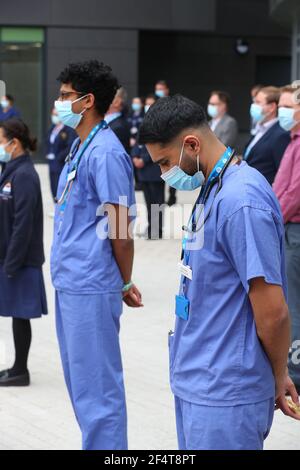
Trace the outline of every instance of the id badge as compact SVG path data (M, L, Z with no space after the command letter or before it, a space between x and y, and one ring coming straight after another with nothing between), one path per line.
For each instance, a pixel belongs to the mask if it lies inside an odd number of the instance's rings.
M185 265L182 263L178 263L178 269L181 275L191 280L193 279L193 275L192 270L189 265Z
M175 314L180 318L186 321L188 320L189 316L189 309L190 303L188 299L185 296L181 295L177 295L176 297L176 301Z
M67 180L68 182L73 181L76 177L76 175L77 171L75 170L74 170L68 174Z

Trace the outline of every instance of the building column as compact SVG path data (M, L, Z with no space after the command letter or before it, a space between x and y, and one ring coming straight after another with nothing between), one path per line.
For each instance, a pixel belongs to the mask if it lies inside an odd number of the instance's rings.
M292 55L293 53L292 74L292 79L293 81L298 80L300 80L300 8L295 12L293 28L293 48Z

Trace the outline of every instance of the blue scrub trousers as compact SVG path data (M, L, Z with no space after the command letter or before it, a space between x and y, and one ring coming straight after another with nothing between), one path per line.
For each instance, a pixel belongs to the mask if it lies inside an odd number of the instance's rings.
M254 404L229 407L200 406L195 404L184 401L175 396L175 402L176 418L178 442L179 450L263 450L263 444L269 433L273 422L274 408L275 404L273 399Z
M56 324L61 356L65 379L76 417L82 433L82 446L84 450L127 450L127 419L123 373L119 340L120 318L122 311L122 301L121 294L79 295L56 291Z

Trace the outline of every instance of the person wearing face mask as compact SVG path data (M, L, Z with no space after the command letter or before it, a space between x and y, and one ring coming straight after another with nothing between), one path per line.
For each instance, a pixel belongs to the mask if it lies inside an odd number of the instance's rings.
M137 139L138 131L143 119L144 115L144 108L142 99L139 97L135 97L132 101L131 108L131 112L128 118L128 121L130 129L130 145L131 151L135 147L137 143ZM137 168L134 168L135 186L135 190L138 191L142 190L142 184L139 178L139 174Z
M14 106L14 99L12 95L7 94L1 98L0 105L1 105L0 110L0 121L4 121L13 118L20 118L20 113L18 109Z
M86 62L70 64L61 73L58 78L61 85L59 98L55 103L56 110L62 123L75 129L78 136L72 146L71 151L60 177L57 195L57 203L54 222L54 236L51 253L51 275L56 294L56 317L57 333L65 379L73 409L82 433L82 448L88 450L127 449L127 418L121 354L119 342L120 320L122 312L122 301L130 307L142 307L141 294L131 279L134 253L134 243L131 235L135 201L132 163L120 141L104 119L120 85L110 68L96 60Z
M144 108L142 100L140 97L136 97L132 99L131 109L131 113L128 118L130 129L131 138L130 139L130 147L132 148L136 145L138 132L144 116Z
M155 85L155 96L158 98L162 98L170 96L170 89L168 83L167 84L166 80L159 80Z
M221 91L213 91L210 97L207 111L210 118L209 124L212 130L221 142L225 145L234 147L237 142L238 132L238 128L237 121L233 117L228 114L229 108L230 98L227 92Z
M59 177L64 166L66 158L70 151L72 144L76 137L75 131L70 127L64 125L60 121L57 111L53 108L51 115L51 120L52 124L48 132L46 140L46 159L48 160L49 166L50 186L53 199L55 201L58 185Z
M270 184L273 183L282 158L285 151L290 142L290 134L280 127L278 120L278 104L280 96L280 89L271 86L262 88L255 97L250 109L250 114L253 121L256 124L255 133L247 145L244 154L244 158L249 165L261 172Z
M286 392L291 392L294 402L298 403L297 391L287 373L287 359L289 348L289 316L286 300L287 291L284 258L284 231L279 204L270 186L260 173L235 156L235 151L221 143L210 129L203 108L180 94L156 102L147 113L140 129L139 142L145 144L154 162L160 165L163 179L178 190L200 190L190 220L184 228L181 262L178 266L181 276L179 292L175 300L175 332L169 334L171 388L175 397L178 444L180 450L260 450L271 428L275 404L286 414L296 419L300 417L289 409L285 396Z
M291 135L291 141L284 154L276 177L273 186L274 191L278 198L281 208L285 225L286 260L288 283L288 301L292 322L292 339L289 360L289 368L290 374L296 385L299 394L300 392L300 278L300 87L288 86L282 89L279 104L279 123L281 127Z
M250 93L252 101L253 104L254 102L254 100L256 96L262 88L265 88L265 86L260 84L256 84L251 88ZM250 134L254 137L257 131L257 122L251 117L251 121Z
M27 364L31 341L31 319L35 319L47 314L47 304L42 269L44 261L43 236L43 211L41 191L39 178L30 157L30 152L36 150L36 140L30 137L28 127L20 120L13 118L0 123L0 161L4 166L0 179L0 317L12 317L13 334L15 350L15 361L11 369L0 371L0 387L21 386L27 386L31 383Z
M144 234L148 240L163 239L163 210L157 211L153 209L154 205L161 208L165 202L165 185L161 178L161 172L159 166L153 163L145 145L140 145L137 143L132 149L131 154L134 166L137 172L139 180L141 184L146 204L147 212L148 225L146 233ZM151 94L146 97L145 104L145 114L149 111L150 107L157 101L156 96Z

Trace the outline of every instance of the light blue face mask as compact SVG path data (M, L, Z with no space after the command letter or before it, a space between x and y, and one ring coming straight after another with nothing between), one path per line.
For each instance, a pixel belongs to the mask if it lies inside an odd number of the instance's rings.
M138 103L132 103L132 110L135 112L139 112L141 110L142 106Z
M219 111L218 110L218 106L210 104L209 103L207 110L209 116L213 119L215 119L218 115Z
M13 154L6 152L5 148L12 142L12 140L5 144L1 144L0 147L0 162L3 163L8 163L11 159Z
M165 92L162 90L156 90L155 93L158 98L162 98L165 97Z
M278 113L279 123L282 128L287 131L290 131L300 122L295 120L295 111L293 108L281 107L280 107L278 111Z
M264 120L266 116L263 111L263 107L255 103L252 103L251 107L250 108L250 114L252 118L255 123L258 123Z
M199 158L198 154L197 161L197 165L198 171L192 176L185 173L180 167L181 162L183 157L184 147L185 143L183 143L178 166L177 165L172 168L167 172L161 175L161 178L170 186L178 190L188 191L192 191L202 186L205 180L203 173L200 171Z
M89 95L85 95L85 96L79 98L73 101L70 100L62 101L59 100L55 101L55 108L59 117L61 123L65 125L74 129L76 129L80 123L82 118L85 111L85 110L78 114L74 113L72 109L72 105L77 102Z
M150 105L145 105L144 108L145 113L147 113L149 111L150 107Z
M5 109L9 107L9 103L8 100L4 99L3 99L0 104L1 104L1 107Z
M58 115L52 114L51 116L51 120L53 124L53 125L57 126L56 125L60 124L60 119Z

